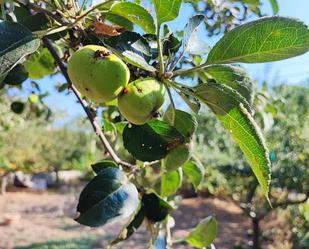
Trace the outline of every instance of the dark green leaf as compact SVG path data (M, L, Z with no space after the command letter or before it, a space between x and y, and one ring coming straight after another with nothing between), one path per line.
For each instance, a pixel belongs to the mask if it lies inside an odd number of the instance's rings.
M81 224L93 227L101 226L111 222L124 219L132 215L138 206L138 193L136 187L131 183L128 180L124 173L118 169L113 167L109 167L102 170L89 182L80 194L79 202L77 208L79 215L75 220Z
M157 21L160 26L162 23L170 21L174 19L178 16L182 1L183 0L153 0L154 5L156 13Z
M183 165L182 167L183 171L188 178L189 178L193 185L195 189L196 191L198 187L203 180L204 178L205 170L202 164L201 163L191 160Z
M165 197L171 196L171 195L175 194L182 184L183 175L182 170L180 167L178 170L172 171L164 172L161 178L161 195Z
M36 51L40 44L39 39L36 39L28 29L20 24L6 21L0 21L0 37L1 35L0 44L0 76L7 73L13 67L26 56Z
M266 17L248 23L238 27L227 33L214 47L210 52L207 60L207 64L222 64L239 62L250 63L254 63L274 61L290 58L307 52L309 48L309 31L307 26L303 23L294 19L282 17Z
M107 168L110 167L118 168L118 166L114 161L108 160L103 160L101 161L91 165L91 167L96 174L99 174L102 170Z
M218 83L224 84L234 89L244 97L248 102L251 106L253 104L254 90L254 82L246 72L245 70L240 67L229 65L211 65L201 70L200 75L200 79L205 80L202 74L206 74L207 77L211 77L213 79Z
M30 31L36 31L43 30L48 28L48 20L44 13L37 13L33 14L28 10L24 7L20 6L15 6L14 11L14 13L17 19L18 23L20 23L27 27Z
M109 21L130 31L132 31L134 27L133 28L133 23L125 18L121 16L114 14L113 14L109 12L105 15L105 19Z
M28 73L24 66L22 64L18 64L8 73L3 82L8 85L21 85L28 77Z
M196 95L199 99L210 107L225 128L227 129L243 151L249 162L253 171L262 187L264 193L267 195L270 181L270 163L267 149L263 138L257 125L250 114L246 106L246 102L242 101L243 97L236 91L229 87L222 84L211 83L213 84L203 84L195 88Z
M152 17L149 12L140 5L130 2L120 2L112 6L111 11L114 14L116 14L125 18L129 20L139 26L147 33L155 33L155 28L154 21Z
M19 101L16 101L12 103L11 106L11 110L17 114L20 114L24 111L25 105L24 103Z
M157 222L164 220L168 214L173 208L166 201L156 194L154 193L150 193L148 194L144 194L142 198L142 204L143 204L146 215L146 216L150 221Z
M37 51L37 53L33 54L28 58L24 64L25 67L28 72L31 79L40 79L44 77L45 76L52 74L56 69L53 57L47 48L43 48Z
M217 222L215 218L211 216L209 216L200 222L197 226L186 238L186 242L195 247L199 248L203 248L207 246L210 246L213 241L215 240L217 233Z
M173 127L162 121L157 120L153 120L143 125L134 125L128 124L125 128L123 134L123 139L125 148L137 159L143 161L151 161L158 160L163 158L174 148L175 148L184 142L184 137Z
M104 40L104 44L108 46L111 50L125 61L137 67L139 67L147 71L154 72L155 68L149 65L148 62L151 58L151 54L150 47L146 39L137 33L131 32L126 32L121 35Z
M139 228L143 221L145 217L145 209L143 205L142 204L140 208L138 211L133 217L133 218L130 222L120 233L117 237L116 239L111 242L111 245L114 245L122 241L127 239Z
M184 136L188 138L190 138L196 130L198 125L196 118L192 115L184 111L176 109L175 112L175 118L173 114L173 109L171 105L167 108L167 109L163 117L163 120L171 125L172 125Z

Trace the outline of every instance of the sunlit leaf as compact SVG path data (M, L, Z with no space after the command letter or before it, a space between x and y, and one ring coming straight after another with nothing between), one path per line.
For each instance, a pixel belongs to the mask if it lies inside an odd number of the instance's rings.
M113 5L110 11L114 14L116 14L125 18L129 20L139 26L147 33L155 33L155 28L154 21L152 17L149 12L140 5L130 2L121 2L114 5Z
M207 246L210 246L216 237L217 233L217 222L215 218L211 216L209 216L200 222L197 226L186 238L186 242L195 247L199 248L203 248Z
M242 25L234 29L223 36L210 52L207 60L207 64L222 64L238 62L251 63L257 63L281 60L303 54L309 50L309 29L305 24L295 19L283 17L266 17Z
M166 22L170 21L174 19L178 16L182 1L183 0L153 0L153 1L155 8L157 20L159 24L159 25L165 22Z
M222 84L213 83L209 84L204 83L195 88L195 92L199 99L210 107L225 128L227 129L238 144L244 153L249 162L251 167L261 186L265 195L268 194L270 179L270 164L267 147L266 146L260 130L250 114L246 105L246 101L243 103L243 97L236 91L229 87Z

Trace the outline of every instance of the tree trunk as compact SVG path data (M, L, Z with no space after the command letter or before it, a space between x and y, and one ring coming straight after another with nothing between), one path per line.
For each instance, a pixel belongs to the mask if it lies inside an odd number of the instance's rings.
M2 176L1 183L1 195L4 195L6 192L7 183L8 179L8 174L9 173L5 174Z
M251 218L252 222L253 230L253 244L252 248L255 249L260 249L260 223L259 225L260 220L256 218Z

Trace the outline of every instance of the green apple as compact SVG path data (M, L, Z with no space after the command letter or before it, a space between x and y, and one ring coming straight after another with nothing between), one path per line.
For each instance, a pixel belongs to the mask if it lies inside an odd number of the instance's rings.
M115 55L110 53L105 47L94 45L88 45L75 52L70 58L68 64L68 73L71 80L78 90L85 96L94 101L101 103L110 101L116 98L127 84L130 78L130 73L128 68L122 60Z
M160 82L155 79L151 78L137 80L129 84L118 97L118 107L121 114L130 122L134 124L141 125L145 123L158 115L158 111L164 103L166 90L164 85Z

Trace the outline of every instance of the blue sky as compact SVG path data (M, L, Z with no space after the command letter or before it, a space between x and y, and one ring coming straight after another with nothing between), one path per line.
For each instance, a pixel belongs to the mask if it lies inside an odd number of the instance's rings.
M266 80L273 84L286 83L293 84L304 83L306 79L309 79L309 53L301 56L278 62L259 64L254 64L244 65L253 78L259 82ZM69 120L73 117L79 115L84 115L82 108L77 104L73 95L60 94L55 91L54 88L55 83L65 82L62 76L56 76L51 78L49 77L39 81L41 87L43 91L49 91L50 95L45 98L45 102L50 106L52 110L64 110L67 114L67 120ZM279 15L297 18L309 25L309 0L278 0L280 8ZM188 19L193 14L193 10L186 5L183 5L179 17L175 20L169 23L170 27L174 30L181 30L185 25ZM201 30L200 35L206 42L213 46L220 37L215 37L210 39L203 35L203 30ZM268 0L264 0L263 9L265 13L272 14ZM25 83L25 88L30 90L30 88Z

